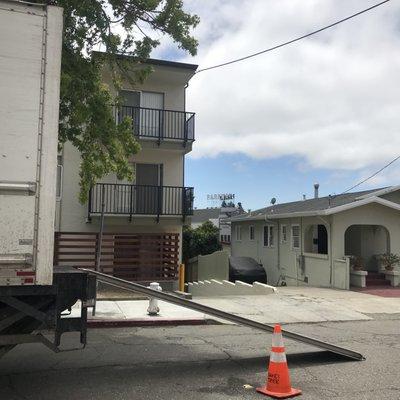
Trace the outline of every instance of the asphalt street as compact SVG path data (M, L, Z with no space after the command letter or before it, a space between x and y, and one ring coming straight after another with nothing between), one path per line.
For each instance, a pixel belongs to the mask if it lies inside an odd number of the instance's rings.
M41 345L29 345L19 346L0 360L0 400L65 400L198 399L262 399L262 395L255 392L255 388L265 382L266 368L271 341L271 335L232 325L210 325L154 328L97 329L89 331L89 344L85 350L54 354ZM366 361L347 361L339 357L293 341L285 340L286 348L293 386L303 390L302 399L375 399L400 400L400 314L372 315L373 321L331 322L308 324L290 324L290 330L350 348L361 353L366 357ZM75 344L69 335L64 342L67 347Z

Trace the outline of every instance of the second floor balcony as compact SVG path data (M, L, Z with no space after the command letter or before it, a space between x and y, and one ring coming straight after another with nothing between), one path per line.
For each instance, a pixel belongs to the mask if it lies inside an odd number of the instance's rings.
M179 216L183 217L193 214L193 204L194 196L192 187L164 186L143 185L129 184L120 184L98 183L91 190L89 194L88 215L89 219L92 215L101 215L103 211L105 215L127 215L131 220L134 215L158 216Z
M139 138L145 138L157 140L160 143L165 140L181 142L184 146L189 142L193 142L195 137L195 114L191 112L175 111L169 110L127 106L121 106L117 111L117 120L121 121L126 117L132 118L134 134Z

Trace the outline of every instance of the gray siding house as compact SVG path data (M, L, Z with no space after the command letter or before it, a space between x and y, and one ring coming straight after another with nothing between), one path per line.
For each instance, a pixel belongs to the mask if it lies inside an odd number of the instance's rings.
M231 250L233 256L249 256L260 262L266 270L269 284L278 285L284 282L289 285L305 285L349 289L350 285L362 286L382 278L394 285L398 285L398 265L394 271L383 271L378 255L389 252L400 254L400 186L318 198L318 189L315 198L306 200L274 205L232 218L232 239ZM363 271L354 271L350 262L355 257L361 258L363 262Z

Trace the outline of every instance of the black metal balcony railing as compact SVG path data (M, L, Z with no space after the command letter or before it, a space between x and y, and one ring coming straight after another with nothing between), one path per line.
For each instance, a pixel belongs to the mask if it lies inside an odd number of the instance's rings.
M104 215L115 214L129 215L131 219L133 215L171 215L184 216L193 214L193 187L162 186L119 184L97 183L91 190L89 194L88 215L101 214L103 201L104 199Z
M160 142L165 139L181 141L185 143L194 141L195 119L195 114L190 112L174 111L139 107L121 106L117 112L117 120L121 122L124 117L131 117L133 122L133 131L136 136L143 138L155 138Z

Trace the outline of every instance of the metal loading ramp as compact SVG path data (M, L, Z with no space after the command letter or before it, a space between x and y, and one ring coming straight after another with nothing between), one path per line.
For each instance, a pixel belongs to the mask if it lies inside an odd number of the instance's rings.
M80 269L96 276L98 281L130 291L141 293L149 297L153 297L163 301L194 310L229 321L233 322L237 324L250 327L259 330L272 333L275 327L258 322L229 313L182 298L175 295L161 292L150 289L142 285L111 276L100 272L86 269ZM302 335L282 329L282 333L286 338L313 346L351 359L360 361L365 360L363 355L348 349Z

